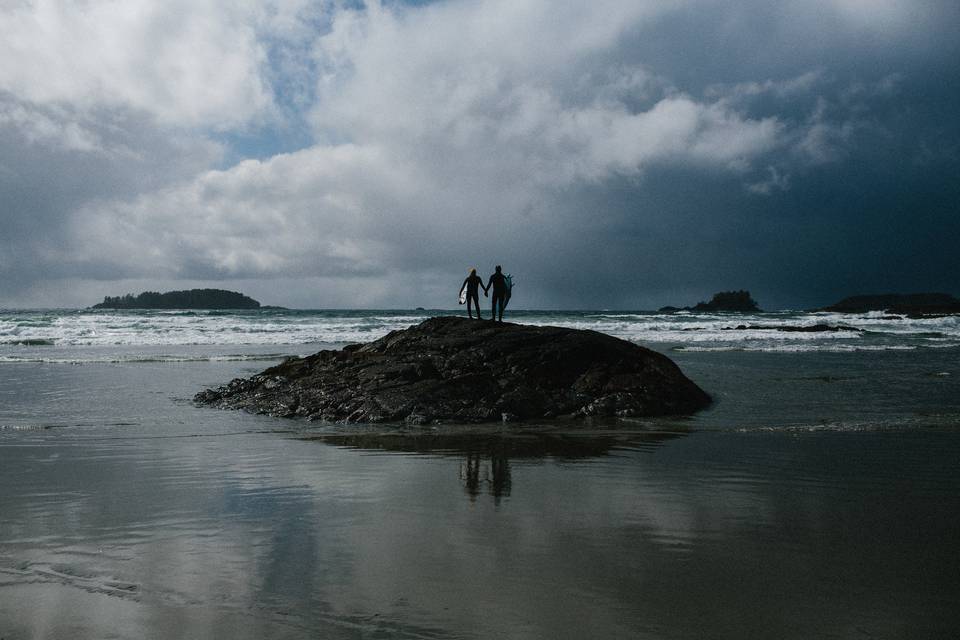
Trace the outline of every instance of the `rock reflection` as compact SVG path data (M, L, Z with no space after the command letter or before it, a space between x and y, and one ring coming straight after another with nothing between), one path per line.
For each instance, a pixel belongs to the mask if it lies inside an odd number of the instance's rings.
M686 434L678 432L621 431L587 432L566 431L562 432L524 431L497 432L438 433L395 431L391 432L355 432L307 435L304 439L321 441L331 445L364 450L460 457L459 480L471 502L484 493L493 497L496 504L510 495L513 485L511 460L547 458L570 461L584 460L609 455L617 449L652 449L669 440Z

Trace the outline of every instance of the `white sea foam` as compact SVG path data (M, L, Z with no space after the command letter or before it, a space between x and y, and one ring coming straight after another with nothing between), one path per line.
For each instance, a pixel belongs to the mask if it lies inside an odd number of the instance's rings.
M797 352L818 351L839 352L954 347L960 345L960 319L954 317L914 319L877 313L863 314L786 313L741 315L709 314L641 315L604 313L590 317L574 318L532 318L531 322L596 330L639 343L653 343L684 351L752 351ZM808 332L782 329L809 327L818 323L841 330Z
M400 316L392 314L355 316L340 314L310 314L296 311L286 314L167 312L100 313L92 312L35 312L31 318L20 318L9 312L0 315L0 345L33 346L46 344L61 346L160 345L256 345L363 342L382 336L391 330L404 328L427 317L410 315Z
M51 347L89 346L94 347L129 346L153 347L187 345L251 346L340 344L369 341L424 320L434 312L363 311L282 311L260 312L144 311L66 311L0 311L0 361L50 361L51 354L41 353ZM725 314L608 312L538 312L512 311L510 321L595 330L638 343L685 351L779 351L783 352L901 350L960 346L960 316L915 319L875 312L862 314L815 313ZM841 328L836 331L783 331L784 327L807 327L817 324Z
M809 352L846 353L864 351L912 351L920 347L907 345L829 345L817 344L799 345L795 344L786 345L751 344L749 345L680 346L671 349L680 352L729 352L733 351L754 352L773 352L796 353ZM960 346L959 343L949 346Z
M217 355L165 355L95 354L91 355L87 354L72 356L45 356L41 354L32 353L24 355L0 355L0 363L38 363L53 364L132 363L180 363L205 362L277 361L290 354L239 354Z

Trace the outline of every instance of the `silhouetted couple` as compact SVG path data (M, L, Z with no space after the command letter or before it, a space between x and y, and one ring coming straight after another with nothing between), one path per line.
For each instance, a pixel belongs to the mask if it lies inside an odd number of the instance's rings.
M496 265L495 273L490 276L487 285L483 285L482 279L476 274L476 269L471 269L469 276L465 279L460 291L461 297L466 289L466 301L468 312L468 317L473 318L471 304L476 307L477 319L482 319L479 303L479 289L483 288L485 297L489 297L488 291L493 288L492 309L492 315L491 320L498 320L502 322L503 311L509 290L506 277L502 273L501 265Z

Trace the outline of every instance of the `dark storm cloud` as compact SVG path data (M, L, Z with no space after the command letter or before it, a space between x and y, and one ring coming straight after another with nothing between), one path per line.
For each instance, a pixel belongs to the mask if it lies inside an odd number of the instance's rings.
M722 288L749 288L766 308L819 305L854 292L940 289L955 292L958 186L960 81L955 71L960 13L957 3L844 0L781 2L638 2L558 3L539 0L348 5L275 2L263 11L236 11L211 0L192 6L200 21L229 16L211 35L171 35L155 24L157 38L185 39L200 63L194 81L217 77L216 89L199 96L154 82L163 72L112 79L113 98L97 105L97 68L81 62L75 65L88 81L35 83L20 74L0 74L7 110L0 112L0 190L6 203L3 269L13 275L5 292L36 290L67 275L90 283L102 278L243 284L247 291L268 290L271 302L317 306L447 306L465 268L502 262L521 284L523 306L642 308L697 301ZM209 138L226 141L226 158L255 157L218 169ZM233 37L242 46L232 47L228 74L218 73L217 54ZM57 49L38 31L36 49L49 59ZM135 10L120 22L137 23Z
M86 278L113 279L120 275L110 263L78 256L70 225L77 207L102 198L131 197L145 190L153 190L171 181L188 177L210 165L221 154L217 145L179 135L161 135L141 116L115 111L98 114L86 114L63 108L46 108L21 101L8 94L0 94L0 191L2 195L0 249L3 277L0 281L0 298L21 299L35 283L77 276L78 267ZM108 232L99 240L107 245L114 239Z
M821 83L817 97L831 106L821 108L823 122L807 130L790 151L771 154L758 163L770 167L766 183L762 173L743 189L738 176L668 168L649 171L640 182L612 183L584 190L584 211L604 211L615 220L607 233L584 230L593 243L573 242L562 255L581 255L580 273L601 287L591 291L587 306L655 307L666 303L692 303L722 288L750 288L767 308L817 307L855 292L912 291L957 291L958 253L952 248L960 233L960 188L955 177L960 170L959 131L951 113L949 92L960 95L956 81L928 78L897 81L894 92L852 99L850 93L873 93L874 89L850 89L841 83ZM590 246L603 247L603 257L591 263ZM599 278L595 276L603 263L612 263ZM623 283L625 272L641 285ZM795 100L783 107L800 111ZM801 122L817 108L795 118Z
M641 180L614 179L567 194L562 203L581 212L585 223L571 235L549 234L557 259L547 269L532 263L536 280L558 294L561 306L648 308L666 304L689 304L725 288L749 287L767 308L818 306L854 292L957 290L958 253L950 247L960 234L960 190L954 177L960 168L960 132L956 120L960 82L954 65L960 50L955 34L960 11L955 3L889 5L886 15L871 15L871 7L852 4L839 12L829 3L810 4L810 12L784 3L758 3L705 3L661 16L653 29L646 25L624 36L625 48L612 62L633 61L692 95L728 100L747 118L777 117L793 140L753 163L766 170L747 177L673 166L648 169Z

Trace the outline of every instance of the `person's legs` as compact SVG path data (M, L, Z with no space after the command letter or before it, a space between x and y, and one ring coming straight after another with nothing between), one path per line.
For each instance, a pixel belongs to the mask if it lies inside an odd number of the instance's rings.
M503 305L504 297L503 293L495 292L493 296L492 309L492 315L491 320L495 322L498 318L502 322Z
M476 308L477 314L477 320L482 319L481 308L479 302L479 298L477 293L475 293L471 296L468 296L468 305L471 297Z

